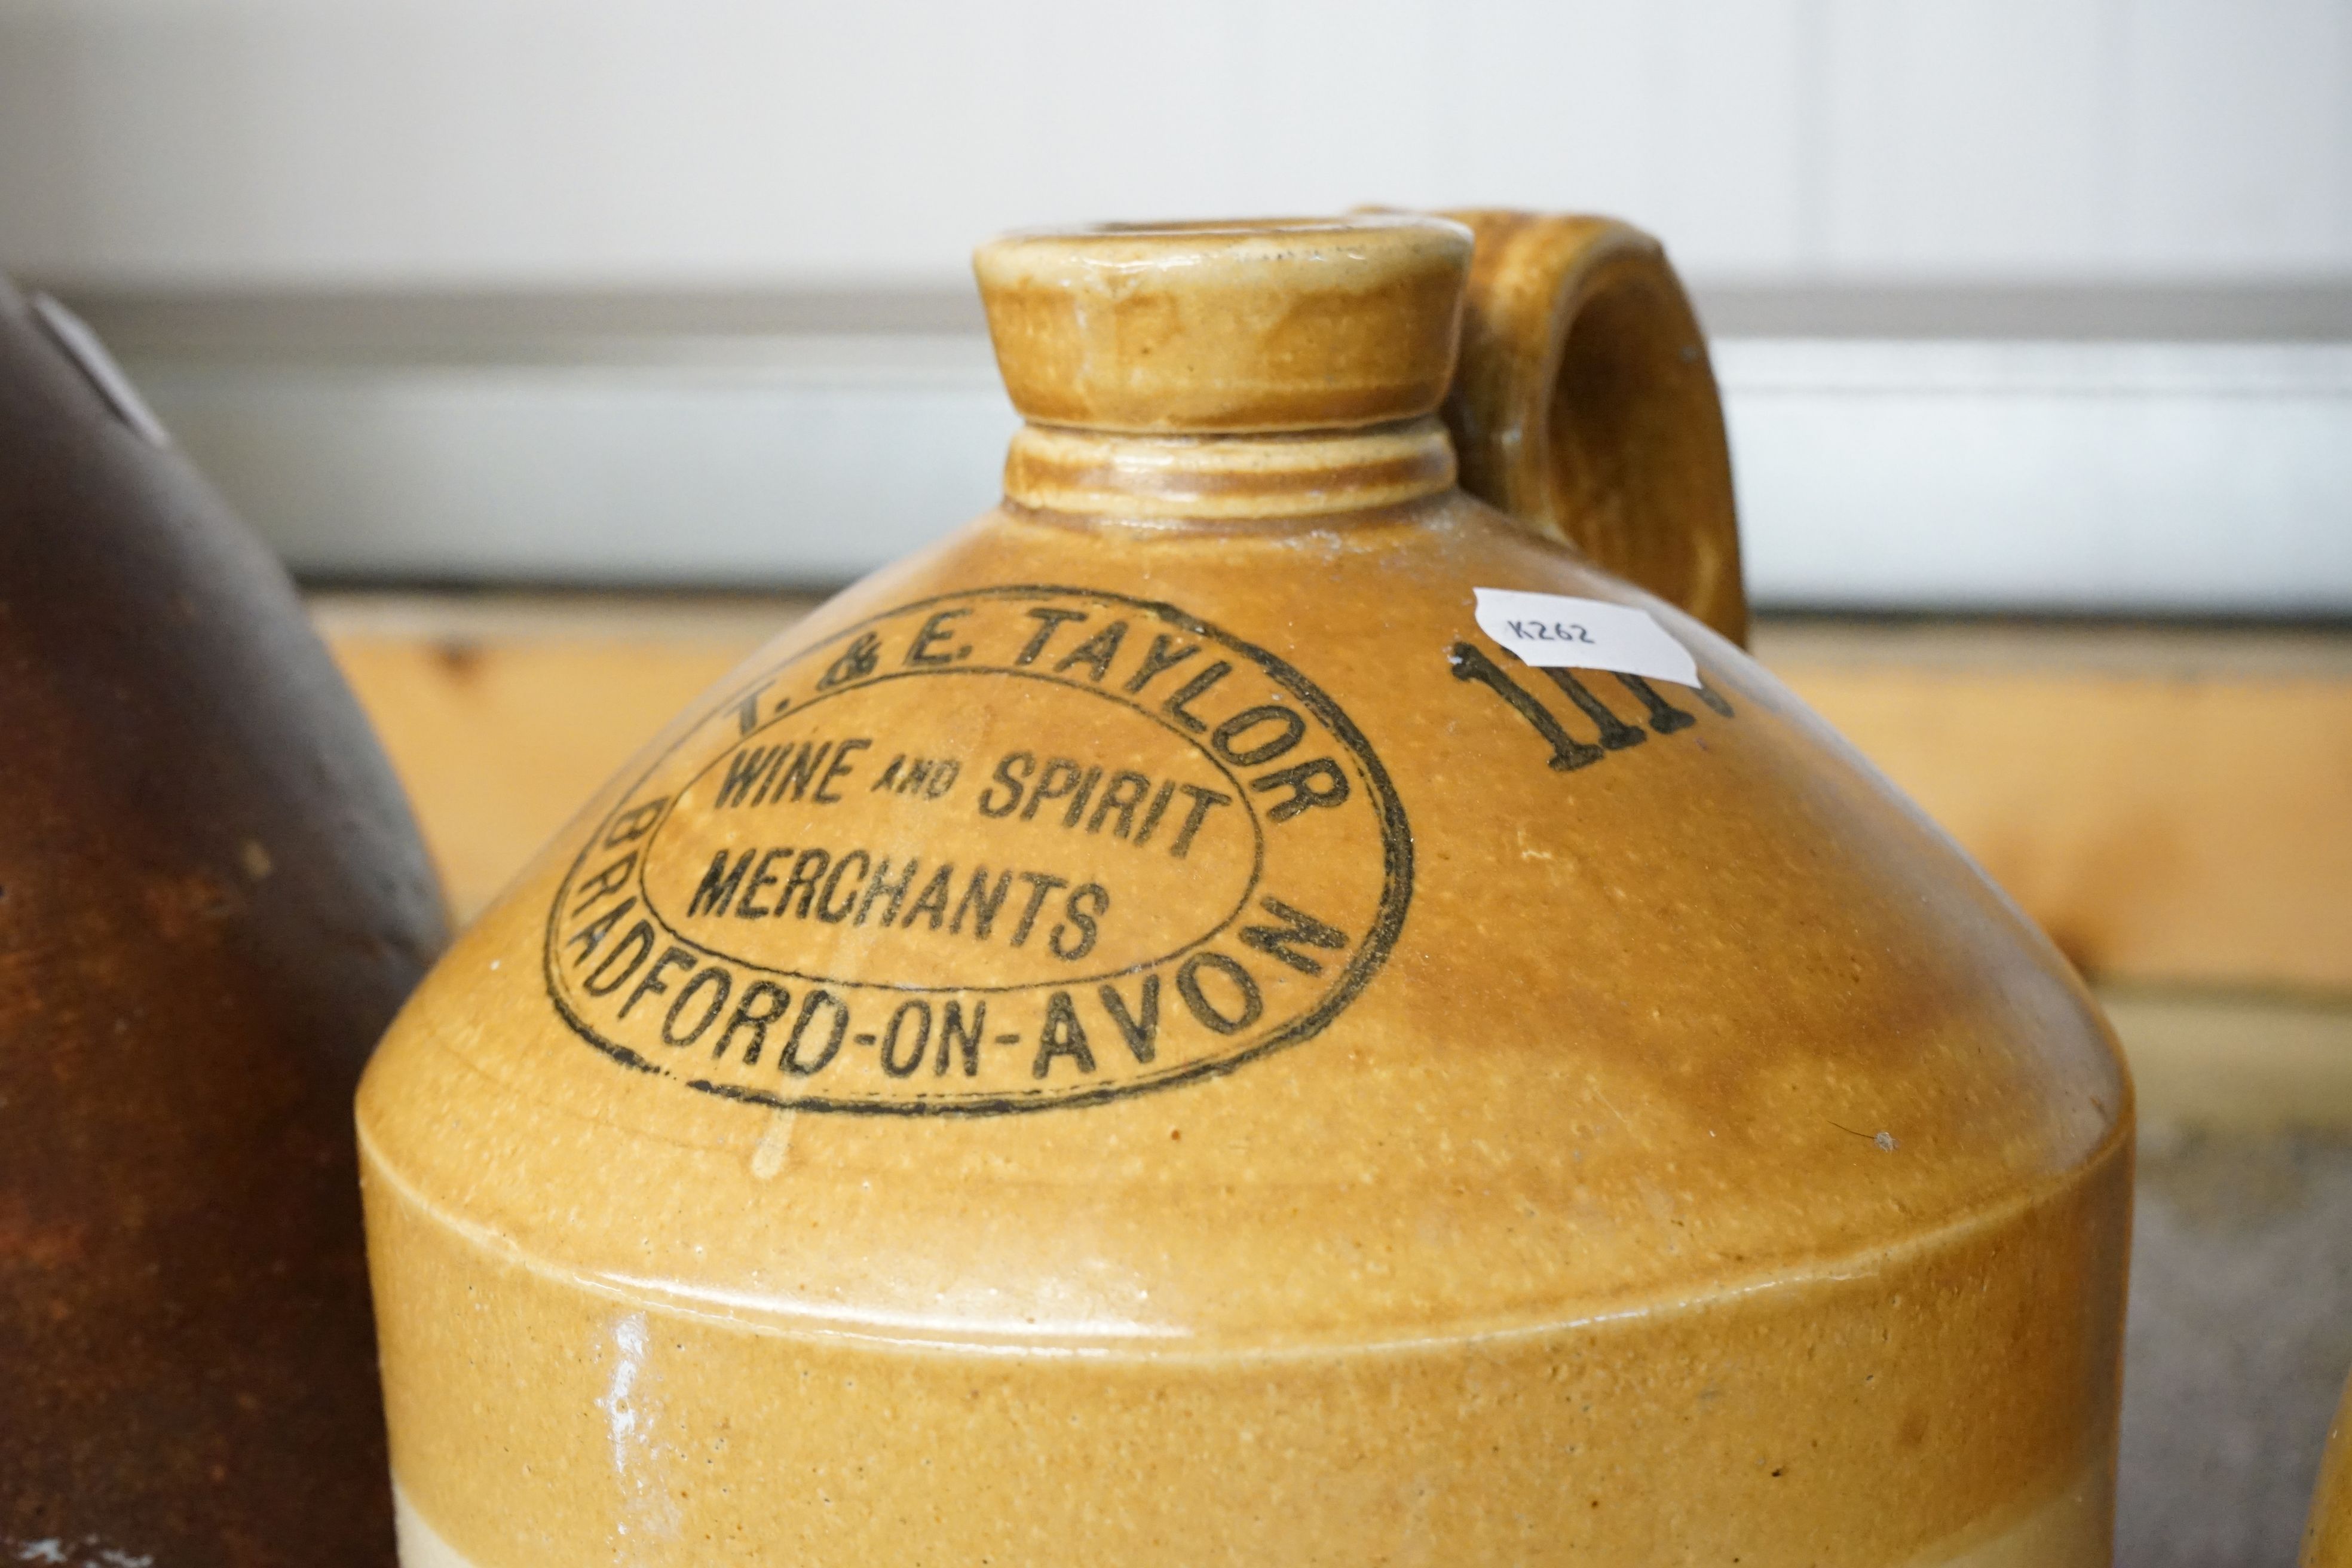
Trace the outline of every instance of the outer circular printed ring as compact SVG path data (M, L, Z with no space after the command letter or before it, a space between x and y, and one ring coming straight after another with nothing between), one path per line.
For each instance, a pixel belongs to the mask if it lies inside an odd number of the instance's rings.
M781 1109L889 1114L983 1114L1087 1104L1218 1074L1319 1033L1370 983L1395 941L1412 895L1412 841L1402 805L1371 747L1330 698L1282 659L1168 605L1081 587L1006 586L929 598L872 616L761 672L685 726L598 823L551 903L544 943L547 994L572 1030L618 1063L698 1091Z

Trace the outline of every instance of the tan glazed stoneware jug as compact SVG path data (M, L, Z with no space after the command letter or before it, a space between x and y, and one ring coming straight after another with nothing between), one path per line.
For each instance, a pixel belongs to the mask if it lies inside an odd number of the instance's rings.
M977 271L1019 430L999 507L795 625L659 734L451 951L387 1037L358 1100L372 1258L407 1568L647 1564L2091 1564L2108 1560L2130 1169L2131 1091L2107 1028L2056 952L1943 836L1731 641L1551 534L1585 536L1738 632L1721 426L1696 326L1654 246L1613 225L1486 215L1453 221L1381 214L1343 220L1121 226L1008 237L981 249ZM1539 526L1464 494L1459 468Z
M2301 1552L2301 1568L2352 1568L2352 1383L2348 1383L2330 1434Z

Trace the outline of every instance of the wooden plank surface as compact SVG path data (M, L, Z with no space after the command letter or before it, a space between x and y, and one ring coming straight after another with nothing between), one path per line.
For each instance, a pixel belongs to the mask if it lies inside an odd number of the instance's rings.
M1764 660L1948 829L2039 921L2084 973L2097 979L2352 990L2352 632L1933 626L1765 625L1756 642Z
M1986 624L1766 622L1756 639L1759 655L1975 854L2095 981L2352 994L2352 631L2103 628ZM404 774L460 917L479 908L655 728L808 605L806 599L571 595L541 597L320 594L317 616Z
M534 600L323 595L313 596L314 614L405 784L457 920L470 919L656 731L761 642L806 611L811 601L781 599L752 604L644 598Z

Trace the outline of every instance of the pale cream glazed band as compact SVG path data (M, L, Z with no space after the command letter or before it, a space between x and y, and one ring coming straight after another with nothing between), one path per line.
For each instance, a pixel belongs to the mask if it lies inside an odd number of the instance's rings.
M2104 1467L2094 1464L2056 1494L1990 1537L1968 1540L1953 1550L1936 1548L1913 1559L1901 1568L2089 1568L2108 1563L2107 1521L2111 1487ZM521 1568L525 1565L470 1562L443 1540L411 1502L395 1480L394 1485L401 1568ZM655 1562L651 1556L629 1561ZM688 1558L668 1559L683 1565Z

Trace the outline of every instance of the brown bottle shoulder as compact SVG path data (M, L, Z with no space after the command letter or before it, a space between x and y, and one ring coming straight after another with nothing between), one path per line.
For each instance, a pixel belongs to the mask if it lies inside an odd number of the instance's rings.
M393 1542L347 1103L373 1041L442 942L439 893L396 783L281 571L178 458L121 414L0 283L0 1358L10 1391L0 1433L0 1540L169 1558L229 1550L249 1563L390 1562Z

